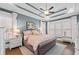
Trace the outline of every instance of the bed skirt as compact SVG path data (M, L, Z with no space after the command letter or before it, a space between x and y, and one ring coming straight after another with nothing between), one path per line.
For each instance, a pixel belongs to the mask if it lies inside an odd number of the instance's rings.
M43 55L53 47L56 45L56 39L54 40L49 41L51 40L47 40L43 42L42 42L39 44L37 49L36 50L36 51L33 50L33 46L29 44L27 44L24 40L24 46L34 53L36 55Z

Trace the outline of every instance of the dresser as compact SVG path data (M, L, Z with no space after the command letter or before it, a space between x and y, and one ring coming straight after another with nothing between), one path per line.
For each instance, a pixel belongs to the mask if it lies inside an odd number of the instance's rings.
M22 36L20 35L16 36L18 37L9 38L7 42L8 46L9 49L10 47L10 49L22 46Z

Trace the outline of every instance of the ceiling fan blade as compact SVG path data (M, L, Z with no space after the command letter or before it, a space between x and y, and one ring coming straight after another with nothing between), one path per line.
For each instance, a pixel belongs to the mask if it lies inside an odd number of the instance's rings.
M44 13L39 13L39 15L43 14Z
M51 13L50 13L45 16L49 16L53 14Z
M56 12L51 12L51 11L48 13L54 13Z
M40 8L40 10L46 11L44 9Z
M53 6L48 9L50 10L54 8L54 7Z

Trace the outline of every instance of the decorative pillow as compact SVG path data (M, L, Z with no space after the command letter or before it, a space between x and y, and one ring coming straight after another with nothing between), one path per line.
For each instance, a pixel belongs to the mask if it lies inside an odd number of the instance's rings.
M24 31L24 36L32 35L32 32L30 31Z
M24 40L27 40L28 38L28 36L24 36Z
M24 40L26 40L27 42L29 35L32 35L32 32L30 31L26 31L22 32L24 33Z
M39 35L41 33L35 30L34 30L32 31L33 35Z

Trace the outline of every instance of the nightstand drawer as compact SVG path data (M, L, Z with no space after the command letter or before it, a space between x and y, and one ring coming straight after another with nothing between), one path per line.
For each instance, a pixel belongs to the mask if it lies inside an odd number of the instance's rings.
M20 43L22 43L22 41L17 41L15 42L11 42L9 43L10 45Z
M10 42L18 41L22 41L22 39L14 39L10 40Z
M18 45L16 44L14 45L9 46L9 48L14 48L22 45Z
M18 46L22 46L22 42L18 42L20 43L12 43L8 46L11 48L18 47Z

